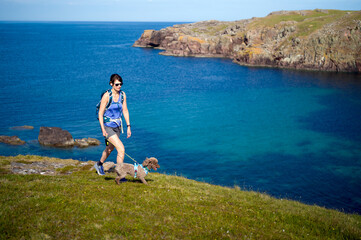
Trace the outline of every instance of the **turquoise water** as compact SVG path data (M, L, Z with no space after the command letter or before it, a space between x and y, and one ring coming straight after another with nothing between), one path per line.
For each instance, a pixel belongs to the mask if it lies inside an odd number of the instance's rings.
M36 141L40 126L57 126L67 130L76 138L93 137L103 141L95 113L95 107L102 91L108 88L107 83L110 75L115 72L120 73L124 80L123 90L127 93L133 136L129 139L122 137L127 153L139 161L151 156L158 157L161 167L159 172L181 175L189 178L225 186L237 185L244 189L264 192L280 198L288 198L350 212L361 213L361 83L360 75L327 73L244 67L237 65L226 59L168 57L159 55L159 50L133 48L132 45L145 29L159 29L175 23L101 23L97 22L71 23L21 23L1 22L0 27L0 75L1 79L0 94L0 135L16 135L28 142L25 146L17 147L0 144L0 155L32 154L84 160L98 160L105 145L84 149L55 149L40 146ZM31 131L13 131L10 126L31 125L36 128ZM108 160L115 161L115 153Z

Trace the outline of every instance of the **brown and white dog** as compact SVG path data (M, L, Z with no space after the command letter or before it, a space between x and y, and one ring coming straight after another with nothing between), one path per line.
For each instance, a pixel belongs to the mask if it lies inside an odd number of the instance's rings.
M156 171L160 167L156 158L152 157L150 158L146 158L142 164L143 165L138 165L135 170L134 165L130 164L124 163L120 166L117 164L115 168L115 172L119 175L115 178L115 182L120 185L120 179L122 179L127 175L129 175L133 177L136 177L142 181L142 183L147 184L145 177L147 175L148 171L152 169Z

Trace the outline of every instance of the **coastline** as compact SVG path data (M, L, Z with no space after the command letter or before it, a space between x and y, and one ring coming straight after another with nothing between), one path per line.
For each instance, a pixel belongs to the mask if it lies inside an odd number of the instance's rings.
M232 59L235 63L245 66L254 66L323 71L361 73L361 11L317 10L288 11L274 12L263 18L255 18L230 22L224 22L212 20L187 24L180 24L165 28L158 31L152 30L145 30L141 37L134 43L133 47L145 47L163 50L160 55L188 57L219 57Z

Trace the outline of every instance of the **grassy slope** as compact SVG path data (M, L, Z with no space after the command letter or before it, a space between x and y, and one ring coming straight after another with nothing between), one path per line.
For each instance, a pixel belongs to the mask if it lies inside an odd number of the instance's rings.
M254 192L242 191L238 188L227 188L194 181L179 177L152 173L146 178L149 182L148 186L132 180L119 186L114 183L115 175L111 174L102 177L84 168L70 175L45 176L41 175L20 175L8 174L6 169L11 161L34 161L42 158L34 156L30 157L19 156L14 158L8 157L0 157L0 166L3 170L0 176L0 239L53 239L161 239L309 239L361 239L361 216L348 214L315 206L309 206L293 201L276 199L264 194Z
M311 9L307 14L303 16L297 13L289 12L289 14L279 15L270 15L263 18L259 18L254 21L250 24L249 29L253 29L261 27L271 27L282 22L292 21L296 21L297 31L295 36L307 36L317 30L322 28L325 25L333 22L337 22L343 17L350 20L348 23L349 24L354 20L359 20L361 15L359 12L355 11L328 10L328 13L319 12L315 10L311 11ZM342 24L343 28L347 23Z
M345 26L352 25L354 20L361 20L361 13L358 11L352 11L330 10L326 13L314 10L308 10L306 15L302 15L296 12L290 11L286 14L274 15L270 15L265 17L259 18L255 18L247 27L246 31L258 29L266 27L273 27L281 22L294 21L296 26L296 32L292 37L305 37L318 30L322 28L327 24L335 22L336 23L334 27L336 31L338 27L339 28L345 28ZM195 34L202 33L208 36L212 36L222 32L228 27L232 26L237 22L219 22L219 24L214 26L210 26L207 28L201 30L197 28L193 28L191 29ZM238 32L237 35L242 36L244 35L244 32Z

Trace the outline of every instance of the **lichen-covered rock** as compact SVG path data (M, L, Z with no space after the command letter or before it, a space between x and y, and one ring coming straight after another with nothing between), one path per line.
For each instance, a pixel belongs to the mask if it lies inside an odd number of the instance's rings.
M25 143L26 142L22 140L18 137L16 136L0 136L0 142L5 143L11 145L24 145Z
M76 160L68 159L61 159L45 157L37 156L28 156L19 155L12 157L1 157L2 163L1 168L9 173L20 174L24 175L29 174L54 175L64 175L70 174L77 171L90 169L94 166L95 162L93 161L84 162Z
M135 43L134 47L153 47L165 50L161 55L207 57L224 57L229 58L242 65L254 65L301 69L332 71L361 72L361 11L317 10L283 11L274 12L263 18L255 18L231 22L211 21L206 21L188 24L175 25L158 31L147 29Z
M69 132L58 127L41 127L39 133L38 140L41 145L55 147L73 147L74 145L74 140L72 136Z

